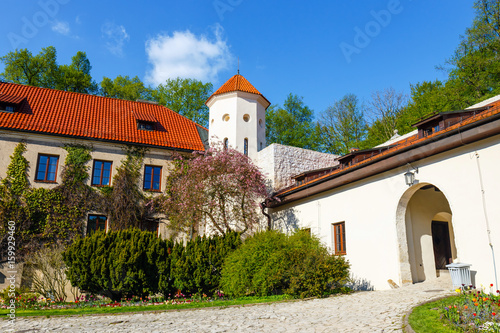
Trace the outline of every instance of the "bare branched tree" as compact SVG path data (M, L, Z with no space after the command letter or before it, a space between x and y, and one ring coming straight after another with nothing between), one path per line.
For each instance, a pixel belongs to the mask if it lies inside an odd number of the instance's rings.
M382 90L376 91L372 93L372 99L369 103L369 109L373 117L380 122L384 138L386 140L390 139L393 135L397 125L398 117L400 117L403 109L408 105L408 95L403 92L399 92L391 87Z

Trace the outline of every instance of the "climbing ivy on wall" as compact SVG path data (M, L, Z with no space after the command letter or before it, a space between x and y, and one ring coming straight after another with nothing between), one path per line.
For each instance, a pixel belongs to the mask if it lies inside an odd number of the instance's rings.
M6 249L6 238L9 221L14 221L16 225L16 243L18 259L46 244L70 242L74 236L82 232L82 220L86 213L93 205L97 198L93 190L84 183L88 176L88 169L86 165L91 159L91 148L80 145L65 146L64 149L68 152L62 174L62 181L60 185L52 189L30 187L27 176L27 171L29 167L29 163L23 155L26 150L26 143L19 143L15 149L8 167L6 178L1 181L0 188L0 238L2 251Z
M154 200L152 196L146 195L140 190L140 174L146 149L139 147L129 147L126 151L126 155L113 180L113 186L101 188L97 191L87 185L92 148L84 145L67 145L63 147L67 152L60 185L51 189L30 187L27 175L29 163L23 155L27 148L25 143L20 143L15 149L8 167L7 175L0 183L0 243L1 247L0 258L4 257L7 241L8 221L16 221L16 241L18 260L27 254L36 251L39 247L57 243L70 244L77 235L83 235L86 214L90 211L101 211L109 216L111 230L121 230L136 227L140 228L142 223L151 219L154 214Z
M110 221L110 230L123 230L129 228L141 228L141 222L145 221L152 212L148 210L146 203L152 199L145 195L140 189L140 171L142 167L146 149L141 147L129 147L126 151L126 156L121 165L117 168L117 172L113 179L113 185L111 189L104 193L106 206L104 210L107 214Z

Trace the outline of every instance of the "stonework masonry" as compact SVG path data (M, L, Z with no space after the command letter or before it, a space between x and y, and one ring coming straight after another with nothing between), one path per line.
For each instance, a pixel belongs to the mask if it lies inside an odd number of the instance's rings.
M338 164L336 160L339 156L334 154L322 153L315 151L273 143L258 153L258 159L256 163L261 169L264 174L270 181L274 191L293 185L294 181L291 177L299 174L303 172L318 169L334 166Z

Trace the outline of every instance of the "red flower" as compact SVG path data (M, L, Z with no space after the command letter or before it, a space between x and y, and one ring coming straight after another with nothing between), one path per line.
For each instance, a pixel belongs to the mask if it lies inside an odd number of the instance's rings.
M473 316L476 316L476 313L473 313Z
M492 312L492 316L495 316L497 314L494 312Z

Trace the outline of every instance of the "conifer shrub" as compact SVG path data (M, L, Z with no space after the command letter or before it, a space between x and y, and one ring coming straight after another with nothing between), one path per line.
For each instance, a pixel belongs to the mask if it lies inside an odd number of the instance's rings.
M144 296L158 292L159 284L158 264L167 262L165 247L162 240L156 237L154 233L137 229L126 230L106 233L98 231L84 238L77 238L74 243L67 248L63 255L63 259L68 267L66 274L73 285L87 292L105 295L114 300L118 300L125 296ZM163 271L163 274L168 276L167 272Z
M153 233L136 229L127 230L104 232L98 231L84 238L79 237L66 250L63 254L63 258L68 268L66 274L72 285L90 293L99 294L118 300L123 297L152 295L157 293L161 293L166 296L173 294L180 290L184 295L191 294L202 294L211 295L220 289L220 280L223 263L228 254L235 250L241 244L240 233L230 232L222 236L206 237L198 237L184 244L158 238Z
M276 294L287 294L297 297L323 296L336 291L346 283L349 275L349 263L342 257L331 255L319 239L304 232L298 232L290 236L277 231L267 231L258 233L246 239L243 245L228 256L223 266L221 281L222 290L230 296L239 297L247 295L255 295L262 296Z
M220 280L223 263L228 254L232 252L241 245L241 241L240 234L236 232L229 232L223 235L208 237L197 237L183 245L178 243L174 248L171 260L171 270L172 278L175 288L182 291L184 293L213 295L218 290L220 290Z

